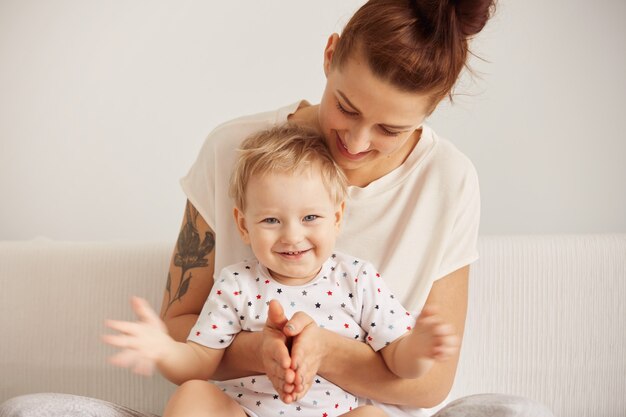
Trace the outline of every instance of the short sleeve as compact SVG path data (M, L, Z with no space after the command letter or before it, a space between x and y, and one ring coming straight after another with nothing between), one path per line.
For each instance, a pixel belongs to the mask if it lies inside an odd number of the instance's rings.
M404 308L400 302L390 290L377 270L370 263L365 263L358 276L359 286L362 296L362 309L361 326L366 333L366 341L376 352L403 335L413 327L415 321L414 317Z
M228 271L222 270L218 279L214 285L210 294L205 303L196 323L188 336L188 340L215 349L222 349L228 347L232 342L235 335L241 331L240 321L236 312L241 310L240 302L242 298L240 296L242 292L238 282Z
M216 170L217 166L216 162L216 144L215 137L220 128L219 126L207 136L195 161L192 165L186 176L180 180L180 184L186 196L191 203L198 211L202 217L213 230L216 230Z
M474 167L468 159L467 162L468 166L465 175L460 183L457 195L458 201L454 208L454 218L451 230L446 240L440 269L436 278L442 278L462 267L470 264L478 259L478 235L480 220L480 194L478 178L476 171Z

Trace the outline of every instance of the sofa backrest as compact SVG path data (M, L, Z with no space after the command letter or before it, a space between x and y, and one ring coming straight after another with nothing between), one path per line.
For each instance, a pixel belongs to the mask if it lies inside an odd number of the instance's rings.
M608 416L626 416L626 309L622 300L626 298L626 235L572 235L568 236L506 236L480 237L480 260L471 267L469 305L465 337L458 373L450 398L479 393L494 392L526 396L545 404L559 417ZM29 242L0 242L0 328L2 332L0 347L0 403L13 396L36 392L62 392L95 397L147 412L160 413L174 386L160 377L146 379L108 365L105 358L114 351L100 342L104 318L132 318L128 298L135 294L144 295L155 307L159 307L172 249L172 244L152 243L71 243L40 240Z

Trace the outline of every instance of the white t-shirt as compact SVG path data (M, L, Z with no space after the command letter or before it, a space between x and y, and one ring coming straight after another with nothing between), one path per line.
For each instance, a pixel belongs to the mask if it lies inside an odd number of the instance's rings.
M422 309L434 281L478 259L477 241L480 213L480 199L477 175L471 161L449 142L437 136L428 126L424 125L420 140L403 165L363 188L354 186L349 187L349 196L336 250L370 261L381 272L392 292L398 295L406 308L414 312ZM185 194L216 234L215 273L227 266L253 257L250 248L242 242L233 219L233 202L228 195L228 183L240 143L251 134L286 122L289 115L295 112L301 102L274 111L242 117L220 125L209 134L196 161L181 182Z
M261 331L267 319L269 300L276 299L281 303L288 318L298 311L305 311L320 326L343 336L369 344L374 350L378 351L405 334L413 325L416 319L407 312L385 284L384 279L372 265L366 261L336 251L324 264L315 278L303 285L286 285L275 280L266 268L255 259L244 261L224 268L218 276L196 324L191 330L188 340L216 349L223 349L230 345L235 335L242 331ZM358 405L357 398L321 377L316 376L310 390L298 403L285 404L280 400L266 375L256 375L216 383L223 391L246 409L247 414L265 417L287 415L296 415L301 417L340 416Z
M478 259L477 243L480 214L480 198L477 174L470 160L449 142L437 136L427 125L423 125L420 140L402 165L383 177L364 187L351 186L336 250L370 261L381 273L390 289L409 311L416 312L422 309L434 281ZM216 234L215 273L227 266L253 257L250 248L241 241L233 217L233 202L228 195L228 184L240 143L251 134L285 122L304 103L298 102L277 110L243 117L222 124L209 134L196 161L181 182L185 194ZM424 415L418 411L389 407L386 411L393 415Z

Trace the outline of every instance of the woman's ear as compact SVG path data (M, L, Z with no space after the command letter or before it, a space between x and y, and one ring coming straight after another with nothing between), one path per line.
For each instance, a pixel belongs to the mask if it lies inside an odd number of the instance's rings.
M244 213L238 207L234 207L233 213L236 225L242 239L245 244L250 244L249 233L247 229L246 224Z
M332 33L327 42L324 52L324 72L327 78L328 77L330 70L334 53L340 37L337 33Z

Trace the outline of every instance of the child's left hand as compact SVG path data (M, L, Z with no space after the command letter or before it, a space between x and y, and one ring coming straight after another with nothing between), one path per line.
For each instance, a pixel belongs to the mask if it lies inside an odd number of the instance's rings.
M430 307L423 310L417 320L413 329L411 336L417 340L416 347L418 357L428 358L440 361L448 359L456 354L460 346L460 340L455 331L453 326L443 321L442 317L438 315L436 308Z

